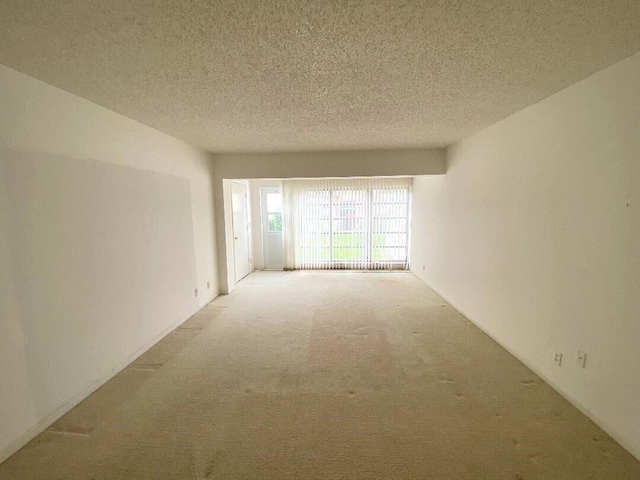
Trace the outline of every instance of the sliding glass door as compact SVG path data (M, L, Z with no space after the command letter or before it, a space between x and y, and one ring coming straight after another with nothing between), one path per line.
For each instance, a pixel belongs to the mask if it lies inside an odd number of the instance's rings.
M289 198L289 205L285 205L285 216L288 209L294 220L290 223L296 235L289 235L284 247L296 249L292 256L296 259L295 269L403 269L408 267L408 242L410 187L411 179L330 179L326 180L286 181L284 186L285 198Z
M371 236L372 240L372 256L374 260L382 262L397 263L404 262L403 267L407 269L409 233L409 187L405 188L379 188L371 190L372 226Z

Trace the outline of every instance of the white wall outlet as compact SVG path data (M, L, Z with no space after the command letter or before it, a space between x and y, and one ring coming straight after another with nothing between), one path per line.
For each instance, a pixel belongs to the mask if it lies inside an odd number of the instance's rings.
M210 281L207 281L207 289L210 289Z
M584 369L586 366L586 356L587 356L586 352L582 351L583 350L578 350L577 360L578 366L579 366Z
M559 367L561 367L563 354L560 352L556 351L554 354L554 363Z
M422 268L423 271L425 271L425 265L423 265Z
M197 297L198 297L198 291L197 287L194 291L194 296Z

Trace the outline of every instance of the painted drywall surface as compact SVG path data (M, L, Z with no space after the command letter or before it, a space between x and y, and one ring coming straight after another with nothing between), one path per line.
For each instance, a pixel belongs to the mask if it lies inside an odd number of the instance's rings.
M205 292L201 300L217 291L217 271L215 249L215 234L213 212L213 171L211 154L78 97L0 65L0 148L36 153L54 154L70 158L98 160L180 176L188 179L191 185L194 237L197 264L198 286L200 292ZM207 281L212 283L208 290Z
M271 179L374 176L395 176L444 174L446 165L446 156L444 148L428 149L386 150L326 152L299 152L253 154L215 154L216 176L222 178Z
M145 344L198 307L192 290L196 280L189 182L184 178L107 163L3 150L0 157L3 170L1 188L4 193L1 229L3 233L2 271L10 280L2 305L1 365L2 409L0 416L0 437L4 442L18 437L33 425L69 401L69 394L81 392L112 368L133 355Z
M217 280L213 216L212 167L210 155L154 130L12 70L0 66L0 194L0 360L0 461L98 386L170 328L187 317L217 293ZM194 269L191 276L179 271L177 264ZM197 286L201 292L197 300L192 293ZM162 230L170 225L175 232Z
M253 261L253 266L255 270L262 270L264 267L264 254L262 220L262 211L261 206L260 189L265 188L281 188L283 183L279 180L252 180L249 182L252 219L252 229Z
M219 284L221 293L229 293L233 288L233 283L230 279L232 275L228 270L225 224L224 199L222 184L223 179L275 179L298 178L349 177L385 176L442 175L446 169L446 160L445 149L430 149L384 150L365 151L277 153L253 154L222 154L214 156L215 171L214 192L214 201L218 260Z
M640 54L636 54L453 146L448 153L448 171L445 176L415 178L411 262L413 272L558 389L640 459L640 347L640 295L640 111ZM587 352L586 369L577 366L578 348ZM556 367L552 361L555 349L564 354L562 367Z

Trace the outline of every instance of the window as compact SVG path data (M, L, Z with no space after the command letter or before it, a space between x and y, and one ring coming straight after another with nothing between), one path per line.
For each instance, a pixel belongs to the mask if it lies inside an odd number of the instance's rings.
M267 224L269 233L282 232L282 199L280 193L270 193L266 195L267 211L267 217L268 221Z

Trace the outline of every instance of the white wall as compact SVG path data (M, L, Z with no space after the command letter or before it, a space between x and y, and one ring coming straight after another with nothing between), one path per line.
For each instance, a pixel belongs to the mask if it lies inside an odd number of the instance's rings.
M255 270L260 270L264 269L264 246L262 220L262 215L260 189L265 188L282 188L282 180L252 180L249 182L250 190L250 195L252 218L252 240L253 248L252 252L253 262L253 266Z
M445 173L445 149L427 149L383 150L361 151L266 153L226 154L215 155L216 173L217 178L271 179L374 176L398 176L440 174Z
M77 97L9 69L0 66L0 462L40 431L218 293L213 214L213 169L210 154ZM201 292L197 300L194 296L195 287Z
M225 232L225 218L222 183L223 179L265 179L384 176L442 175L445 171L445 149L426 149L325 152L307 152L226 154L214 155L215 165L214 197L220 292L228 293L233 289L232 274L228 270L227 250Z
M635 55L546 99L453 146L448 150L448 170L446 176L415 178L411 261L413 272L572 401L640 459L640 449L640 273L640 54ZM586 370L579 368L576 361L578 348L588 353ZM553 365L553 354L556 349L564 354L564 364L559 368Z

